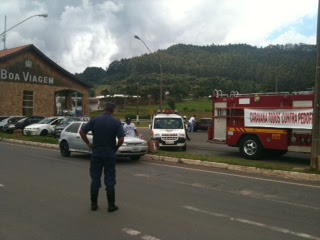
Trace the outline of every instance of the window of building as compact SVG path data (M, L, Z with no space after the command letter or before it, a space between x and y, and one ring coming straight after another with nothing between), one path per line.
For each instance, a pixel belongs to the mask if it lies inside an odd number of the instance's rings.
M25 116L33 116L34 102L34 92L32 91L23 91L23 105L22 114Z

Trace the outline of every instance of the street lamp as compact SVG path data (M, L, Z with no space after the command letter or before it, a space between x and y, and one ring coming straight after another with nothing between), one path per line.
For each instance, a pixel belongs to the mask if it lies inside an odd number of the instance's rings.
M5 34L12 29L16 27L26 21L34 17L42 17L47 18L48 16L48 14L39 14L31 16L20 22L10 28L6 30L1 33L0 32L0 36L4 36L4 43L5 41ZM5 48L5 45L4 46Z
M162 112L162 93L163 89L162 84L162 77L163 79L162 72L162 67L161 63L159 63L160 71L160 109ZM141 41L145 46L148 50L150 54L152 53L144 41L136 35L134 35L134 39L135 38Z

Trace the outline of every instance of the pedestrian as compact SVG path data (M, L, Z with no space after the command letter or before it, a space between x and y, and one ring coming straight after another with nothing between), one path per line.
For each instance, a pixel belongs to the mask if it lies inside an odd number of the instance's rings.
M83 126L80 132L81 137L88 147L92 149L92 154L90 164L90 170L91 184L90 188L91 202L91 210L95 212L98 208L98 200L99 190L101 186L101 182L102 170L104 170L104 181L106 189L108 204L108 212L113 212L119 209L115 204L115 195L116 173L115 165L116 157L116 152L123 143L125 134L121 122L113 117L112 115L115 109L115 103L107 102L105 106L105 114L90 120L87 124ZM91 130L93 137L93 142L90 143L86 134ZM118 137L118 143L116 140Z
M126 118L126 122L123 127L124 129L124 133L125 131L126 136L130 136L134 137L139 135L138 134L136 127L134 123L132 123L130 118Z
M194 132L194 127L196 120L195 118L196 116L197 115L193 115L189 120L188 127L188 131L190 132Z

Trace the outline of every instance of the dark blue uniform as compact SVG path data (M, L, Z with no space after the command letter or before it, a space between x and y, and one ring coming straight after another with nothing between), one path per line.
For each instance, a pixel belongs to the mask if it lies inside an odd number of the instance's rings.
M86 134L90 131L92 131L93 137L93 147L91 160L90 164L91 188L91 193L98 193L99 189L101 186L101 179L102 171L104 168L104 181L106 188L106 192L114 192L114 188L116 183L116 173L115 169L116 153L115 149L116 147L116 137L123 138L125 135L122 125L120 121L112 117L111 114L105 114L95 118L90 121L90 122L83 126L82 131L86 133Z

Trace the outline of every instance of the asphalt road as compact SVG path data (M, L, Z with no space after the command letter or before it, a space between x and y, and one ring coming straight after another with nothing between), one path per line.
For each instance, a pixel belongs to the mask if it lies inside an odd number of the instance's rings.
M116 201L120 210L111 214L107 212L106 199L103 189L101 189L99 199L99 211L90 212L89 195L89 155L74 154L69 158L62 158L58 151L11 144L0 142L0 240L29 240L42 239L49 240L66 239L70 240L105 239L142 239L146 240L183 239L189 240L208 239L320 239L320 183L291 181L237 173L222 170L193 167L183 167L179 165L154 162L137 162L119 158L117 166L117 190Z
M298 168L305 168L310 166L310 154L300 153L288 153L282 156L266 156L261 160L253 161L255 160L247 160L242 157L239 152L239 149L235 147L230 147L223 143L218 143L208 142L208 133L205 131L196 131L198 132L188 133L191 140L187 144L187 153L195 154L212 156L221 157L246 161L254 162L275 163L279 165L283 165L292 166ZM151 131L147 128L138 128L138 133L141 133L142 137L146 140L150 140L151 136ZM179 149L173 149L167 148L166 151L179 151Z

